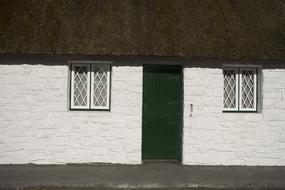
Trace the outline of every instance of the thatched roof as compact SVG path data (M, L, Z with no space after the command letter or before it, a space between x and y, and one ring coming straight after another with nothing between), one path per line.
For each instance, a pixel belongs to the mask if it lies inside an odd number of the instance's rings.
M245 58L278 59L285 59L285 0L0 0L0 53L58 54L114 55L147 55L193 57Z

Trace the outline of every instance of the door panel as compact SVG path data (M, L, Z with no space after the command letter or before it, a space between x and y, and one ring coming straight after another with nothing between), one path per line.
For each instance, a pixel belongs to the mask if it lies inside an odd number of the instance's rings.
M143 120L142 143L142 156L143 160L148 159L171 159L181 161L181 119L182 115L181 106L182 101L181 92L182 92L181 85L181 68L178 66L144 66L143 83Z

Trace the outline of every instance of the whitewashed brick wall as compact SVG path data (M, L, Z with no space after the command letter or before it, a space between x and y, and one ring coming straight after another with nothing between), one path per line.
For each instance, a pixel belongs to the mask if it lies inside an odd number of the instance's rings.
M258 113L222 113L223 101L223 78L222 69L216 68L208 68L188 67L184 69L184 133L183 156L183 163L191 165L285 165L285 69L266 69L262 69L261 78L261 108ZM190 107L193 103L193 112L191 118Z
M141 162L141 147L142 81L142 67L116 66L112 67L111 111L69 111L68 106L68 76L69 70L67 65L19 64L11 65L7 65L0 64L0 164L22 164L26 163L47 164L77 163L100 162L137 164Z

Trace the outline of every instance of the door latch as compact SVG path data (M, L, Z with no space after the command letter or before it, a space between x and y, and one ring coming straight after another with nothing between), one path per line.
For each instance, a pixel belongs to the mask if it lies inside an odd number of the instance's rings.
M193 109L193 104L190 104L190 117L192 117Z

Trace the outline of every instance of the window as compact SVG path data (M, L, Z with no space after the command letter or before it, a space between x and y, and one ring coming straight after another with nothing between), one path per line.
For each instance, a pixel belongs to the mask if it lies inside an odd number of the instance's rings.
M223 72L224 80L224 111L257 111L257 68L224 68Z
M110 65L106 64L95 64L73 63L71 67L71 96L70 109L84 109L105 110L109 110L110 102Z

